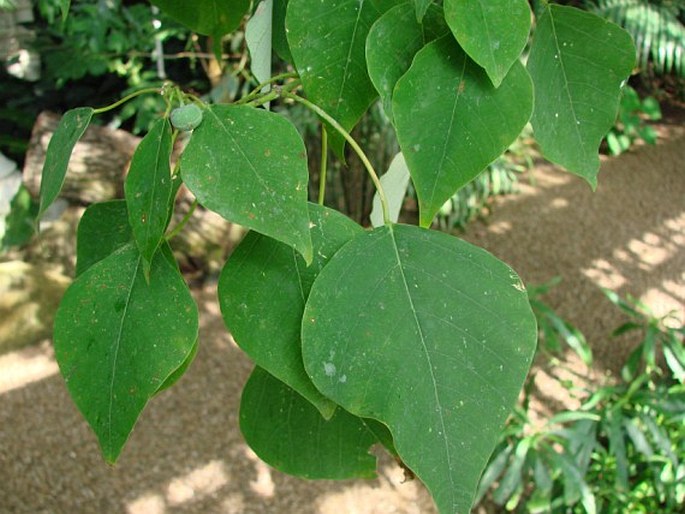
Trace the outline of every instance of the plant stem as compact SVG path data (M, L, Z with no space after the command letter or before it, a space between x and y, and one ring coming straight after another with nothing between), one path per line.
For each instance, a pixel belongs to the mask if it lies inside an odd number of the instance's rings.
M93 114L99 114L104 113L114 109L138 96L145 94L157 93L157 94L161 93L161 88L145 88L130 94L114 103L110 105L100 108L94 109Z
M319 178L319 191L318 204L322 206L324 205L327 174L327 169L328 139L326 126L322 124L322 133L321 164Z
M286 90L280 90L280 96L290 99L303 105L321 117L343 136L360 158L366 169L378 192L382 208L384 223L387 225L391 224L387 199L379 177L369 159L356 141L352 137L336 120L317 105L304 98L298 96Z
M247 95L235 103L238 104L246 103L255 98L261 93L263 88L272 84L278 81L290 78L296 78L298 77L297 73L293 72L283 72L285 73L278 74L259 84Z
M192 216L198 204L198 200L196 198L191 205L189 210L184 217L174 228L170 233L165 236L165 240L169 241L175 237L181 232Z

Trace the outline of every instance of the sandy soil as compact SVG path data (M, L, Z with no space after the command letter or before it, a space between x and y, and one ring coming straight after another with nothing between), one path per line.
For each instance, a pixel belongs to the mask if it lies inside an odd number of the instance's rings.
M416 481L403 483L403 472L391 461L383 459L377 481L307 482L286 476L263 465L246 447L236 425L239 393L251 365L225 333L216 304L213 282L196 292L202 306L201 352L188 373L175 387L156 398L143 414L117 466L111 469L102 462L94 437L70 401L51 354L49 342L0 356L0 513L119 513L142 514L190 513L361 514L429 514L435 512L427 494ZM615 370L632 342L608 340L605 335L622 320L597 287L601 285L644 299L658 312L676 308L682 321L685 313L685 129L671 126L670 139L654 148L646 147L604 163L598 190L594 195L583 181L545 166L534 170L535 187L524 187L522 194L498 202L487 224L474 224L465 236L511 264L528 283L541 283L559 274L566 280L549 296L549 303L580 328L594 345L599 370Z

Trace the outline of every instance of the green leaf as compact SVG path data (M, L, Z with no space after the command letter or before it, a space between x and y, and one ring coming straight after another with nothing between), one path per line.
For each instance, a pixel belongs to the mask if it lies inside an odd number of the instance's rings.
M501 505L505 504L518 488L521 484L523 467L529 450L531 445L531 439L527 437L519 441L514 452L514 456L506 471L502 477L497 488L493 494L493 500L496 504Z
M62 19L62 23L64 24L65 23L70 9L71 1L72 0L59 0L59 5L61 13Z
M345 130L351 130L377 96L376 92L368 76L365 58L365 43L370 27L383 12L401 0L340 0L332 1L290 0L286 18L287 37L296 68L301 78L304 89L309 99L320 107L340 123ZM332 149L342 158L345 141L337 131L329 127L329 141Z
M48 145L46 157L43 169L40 190L40 203L38 217L39 219L58 196L62 188L67 171L69 159L76 143L84 133L89 124L94 112L93 108L81 107L66 112L60 121Z
M215 105L207 109L203 122L194 132L181 160L181 170L184 182L201 204L229 220L293 246L309 263L312 259L312 252L307 203L307 184L308 176L306 150L300 135L292 124L280 115L247 106Z
M10 202L10 211L6 216L4 221L4 232L0 232L0 250L22 245L30 240L34 233L35 220L38 212L38 204L34 201L29 192L24 185L20 185L18 190Z
M329 419L336 408L335 404L321 394L314 386L305 371L302 359L300 331L305 302L315 278L328 261L345 243L363 231L360 226L336 211L310 204L311 233L315 251L313 263L307 267L301 257L286 245L254 232L249 233L234 251L224 267L219 280L218 289L220 306L225 323L240 347L261 367L294 389L320 410L322 416Z
M330 420L325 420L312 405L293 390L257 366L245 385L242 395L240 409L240 427L247 443L263 461L281 471L306 478L317 479L375 478L376 459L369 453L369 448L378 440L360 419L339 408Z
M258 83L264 82L271 77L273 14L274 0L262 0L257 6L254 13L246 25L245 30L245 38L250 53L251 63L250 67L251 71Z
M293 63L293 60L288 43L285 23L287 7L289 0L275 0L273 7L273 21L272 46L273 50L280 58L289 63Z
M484 68L495 87L499 86L511 67L519 58L528 40L531 23L531 14L527 0L445 0L445 18L458 42L467 54L477 63Z
M164 382L154 394L157 394L170 388L184 375L196 357L199 347L199 340L196 340L190 352L179 368L176 369Z
M613 125L618 111L621 84L631 73L635 60L635 48L627 32L615 25L591 13L571 7L550 4L538 20L527 65L535 86L535 109L532 120L535 136L546 158L565 167L571 172L584 178L595 189L599 164L598 149L601 141Z
M184 0L150 0L152 4L156 5L168 15L191 29L192 31L219 39L223 36L232 32L239 26L250 5L250 0L195 0L191 2Z
M626 452L625 441L623 431L623 417L620 404L610 410L607 414L607 421L605 427L609 441L609 445L610 451L616 462L616 488L621 491L627 491L629 487L628 479L629 475L629 463Z
M353 414L379 420L389 427L399 456L429 488L441 512L469 512L478 480L498 439L502 425L516 399L527 372L536 346L536 326L523 285L513 270L483 250L445 234L408 226L386 226L356 236L331 259L314 283L304 312L302 332L304 367L321 392Z
M410 177L406 162L401 152L395 156L391 163L388 170L380 179L387 200L390 217L390 221L397 222L406 195ZM378 227L384 224L381 201L377 191L373 198L373 206L370 216L370 220L373 227Z
M54 331L55 355L71 397L97 436L105 459L112 464L116 461L142 409L172 373L180 367L189 355L197 338L198 324L197 309L180 273L160 251L152 262L149 285L142 274L142 258L134 244L128 244L85 271L66 291L56 315Z
M366 41L366 57L369 75L371 80L382 100L384 110L389 119L393 120L392 105L392 96L395 85L410 67L413 59L417 52L429 42L449 33L449 29L446 24L440 8L432 5L422 23L417 22L415 14L412 10L407 8L407 4L401 4L387 11L375 22L371 28Z
M129 223L125 200L115 200L106 202L96 203L88 207L81 218L77 232L77 248L76 277L80 275L92 266L110 255L133 240L133 233Z
M417 54L411 67L396 85L393 98L393 109L398 139L409 168L419 201L421 225L425 227L430 225L436 213L455 192L473 179L513 142L527 122L532 111L532 84L523 66L516 62L499 88L495 89L483 70L470 60L458 46L451 36L446 36L427 45Z
M415 7L416 20L420 23L422 22L427 11L433 2L433 0L412 0Z
M152 128L139 144L133 156L130 167L124 186L128 216L136 244L144 260L146 270L163 239L168 220L168 213L172 187L170 160L172 145L171 127L167 119L163 118L155 122Z

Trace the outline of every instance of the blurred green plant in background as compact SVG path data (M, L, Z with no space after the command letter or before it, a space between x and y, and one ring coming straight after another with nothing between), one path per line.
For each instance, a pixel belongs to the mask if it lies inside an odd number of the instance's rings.
M655 317L644 305L632 298L622 299L616 293L606 290L607 298L631 318L612 333L616 336L632 331L640 332L640 341L623 368L621 380L614 384L580 386L564 380L562 386L583 397L578 410L558 412L541 427L531 418L530 407L533 377L529 377L521 403L509 421L482 477L478 495L479 500L502 507L511 512L531 513L681 513L685 495L685 352L683 347L684 327L673 328L672 319ZM580 331L561 318L539 298L557 281L530 290L531 302L537 317L541 333L539 350L541 354L558 355L564 345L569 346L588 366L592 361L591 351Z
M626 85L623 90L617 121L605 138L611 155L618 155L626 151L639 140L643 140L645 143L653 145L657 143L657 134L654 128L647 122L661 120L662 114L658 101L650 96L641 99L635 89Z

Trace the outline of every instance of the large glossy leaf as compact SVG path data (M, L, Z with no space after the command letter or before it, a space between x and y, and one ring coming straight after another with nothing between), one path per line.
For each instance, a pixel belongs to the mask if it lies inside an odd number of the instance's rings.
M274 238L294 247L309 262L312 258L312 252L307 203L307 188L308 172L305 146L295 127L280 115L246 106L215 105L206 110L203 122L194 132L182 158L181 170L184 182L202 204L227 219Z
M406 3L394 7L382 15L372 26L366 41L366 57L369 75L382 100L385 113L392 121L392 93L397 82L409 68L416 53L428 43L449 32L440 7L432 6L427 12L421 23L417 22L415 13Z
M500 429L516 399L529 367L536 344L536 322L520 280L511 268L483 250L448 235L409 226L396 225L379 228L356 237L333 257L314 283L304 313L302 334L304 364L316 386L326 395L354 415L380 420L389 427L399 456L427 486L442 513L468 512L482 471L498 439Z
M567 6L549 5L538 21L527 66L535 85L535 110L532 120L535 136L546 158L565 167L570 171L586 179L592 187L596 187L599 164L598 149L601 141L615 121L619 103L621 84L630 74L635 61L635 48L629 35L621 28L591 13Z
M56 315L54 331L55 355L71 397L97 436L105 459L111 463L116 461L142 409L169 376L185 362L197 338L198 324L197 309L179 271L161 251L153 259L148 285L142 273L142 258L132 242L86 270L66 291Z
M347 130L351 130L375 98L377 94L368 76L365 58L365 43L370 27L383 12L402 0L329 0L325 1L289 0L286 19L287 35L292 55L307 96L335 119ZM332 128L329 132L331 146L341 157L345 140Z
M95 110L88 107L81 107L66 112L60 121L48 145L45 162L43 168L40 189L40 203L38 217L42 215L58 196L62 188L66 176L69 160L74 147L87 128Z
M88 207L79 222L77 234L77 252L76 273L77 277L93 265L107 257L123 246L133 241L133 234L128 219L128 215L125 200L115 200L106 202L96 203Z
M313 406L292 389L257 366L251 375L243 390L240 409L240 427L246 441L260 458L280 471L307 478L318 479L375 478L376 460L369 452L370 447L379 440L360 418L338 409L330 420L325 420Z
M429 226L442 205L458 190L474 178L512 143L525 125L531 115L533 94L531 80L521 64L516 62L498 89L494 87L483 70L467 57L450 35L428 44L417 54L411 67L396 85L393 98L393 109L398 139L409 168L419 201L421 226Z
M335 404L321 394L314 386L305 371L302 360L300 331L305 302L312 284L319 272L340 247L362 231L360 226L336 211L310 204L311 232L315 252L312 264L307 266L301 257L291 248L277 241L254 232L249 233L234 251L223 269L218 286L219 301L224 321L238 344L257 364L287 384L317 407L324 417L330 418L335 409Z
M145 262L143 266L147 268L163 239L169 217L170 198L172 193L172 182L170 166L170 156L172 149L172 137L170 122L164 118L157 121L139 144L132 159L129 172L125 181L124 188L129 220L136 244Z
M152 4L157 6L170 16L188 27L195 32L217 38L229 33L237 28L250 7L250 0L150 0Z
M485 69L493 84L498 87L515 61L518 60L528 40L531 23L531 13L527 0L445 0L445 18L460 45L473 60Z

